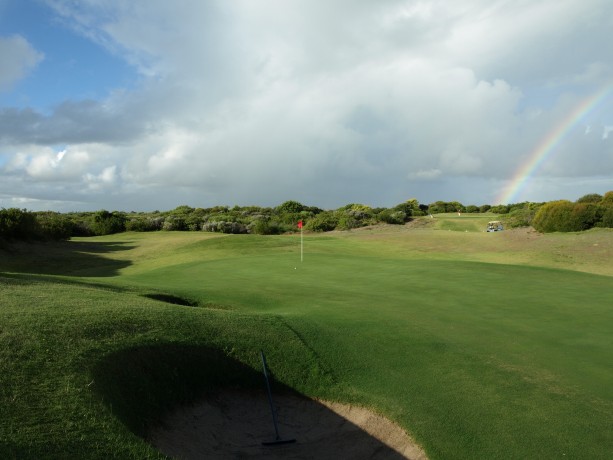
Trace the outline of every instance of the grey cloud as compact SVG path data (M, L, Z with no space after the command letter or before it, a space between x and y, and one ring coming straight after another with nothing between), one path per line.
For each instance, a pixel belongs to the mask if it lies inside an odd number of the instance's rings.
M0 37L0 73L0 91L8 89L16 82L22 78L36 66L43 58L43 54L37 51L29 44L27 40L18 35L7 37Z
M49 115L45 115L30 108L23 109L11 108L0 109L0 141L9 144L34 144L45 145L91 143L97 142L113 144L133 141L141 137L146 128L140 120L129 116L124 112L117 112L106 107L102 102L87 100L75 102L66 102L60 105Z

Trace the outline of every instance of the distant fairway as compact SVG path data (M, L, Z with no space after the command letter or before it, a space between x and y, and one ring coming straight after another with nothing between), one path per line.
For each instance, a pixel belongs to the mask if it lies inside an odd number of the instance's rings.
M609 458L613 452L613 280L613 231L594 231L581 234L540 235L522 230L489 234L482 231L489 216L468 217L451 215L423 219L407 227L385 227L338 233L305 235L305 259L300 263L299 236L223 236L195 233L124 234L69 242L70 253L48 247L45 254L24 250L0 263L0 269L14 275L0 275L0 339L2 343L2 406L15 408L0 424L0 441L13 439L9 453L37 453L36 434L24 434L23 426L54 433L59 451L66 443L79 447L79 439L96 443L99 455L138 452L137 456L156 456L141 440L114 422L113 412L138 433L138 424L166 411L140 400L125 402L116 386L127 378L116 366L135 364L132 354L123 351L146 345L160 347L160 367L170 366L177 347L217 350L237 363L232 369L246 381L257 364L257 350L265 348L275 366L278 380L304 394L374 407L406 428L423 446L431 458ZM38 413L27 409L26 398L40 390L49 394L39 403L56 415L56 424L76 409L88 422L83 429L75 419L72 433L52 428L37 429ZM37 356L44 370L33 370L24 355L11 351L18 345ZM200 307L185 307L148 299L144 296L183 299ZM176 381L177 393L188 399L200 391ZM215 379L183 370L185 380ZM209 358L212 351L196 351L194 360ZM119 352L113 366L103 358ZM123 413L142 410L140 418ZM63 409L59 395L69 395ZM100 382L84 389L84 385L97 378ZM55 266L60 278L49 277Z

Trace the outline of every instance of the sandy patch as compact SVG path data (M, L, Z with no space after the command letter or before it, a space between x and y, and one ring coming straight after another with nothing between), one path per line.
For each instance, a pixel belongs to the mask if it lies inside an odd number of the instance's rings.
M269 403L265 395L226 391L215 395L190 407L181 408L169 417L162 426L152 431L149 437L150 443L163 453L172 457L182 459L357 459L427 459L426 455L402 429L388 420L363 408L321 401L315 401L295 396L274 396L277 411L279 435L282 440L295 439L295 443L270 446L261 443L276 440Z

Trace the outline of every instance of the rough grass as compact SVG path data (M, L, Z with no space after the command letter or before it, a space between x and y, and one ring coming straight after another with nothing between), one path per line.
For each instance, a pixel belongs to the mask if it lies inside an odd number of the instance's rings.
M139 437L174 404L189 401L216 385L258 386L258 350L265 348L278 381L302 393L373 406L404 425L423 445L431 458L609 458L613 448L613 369L611 254L613 232L541 235L525 230L486 234L478 220L449 215L403 227L389 226L305 237L305 262L299 262L299 236L216 236L194 233L125 234L102 238L80 239L63 245L12 247L8 258L0 259L0 279L0 393L4 416L0 424L0 455L10 458L120 457L154 458L158 455ZM160 301L170 298L188 300L193 307Z

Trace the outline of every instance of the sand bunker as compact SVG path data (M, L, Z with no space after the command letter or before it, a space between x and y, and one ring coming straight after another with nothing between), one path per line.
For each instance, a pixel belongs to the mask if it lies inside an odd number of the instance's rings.
M193 406L180 409L168 418L163 425L150 433L149 441L164 454L181 459L345 459L427 459L426 455L402 429L388 420L362 408L292 396L275 396L280 439L296 439L296 443L270 446L265 446L261 443L276 440L269 403L265 395L226 391L215 395Z

